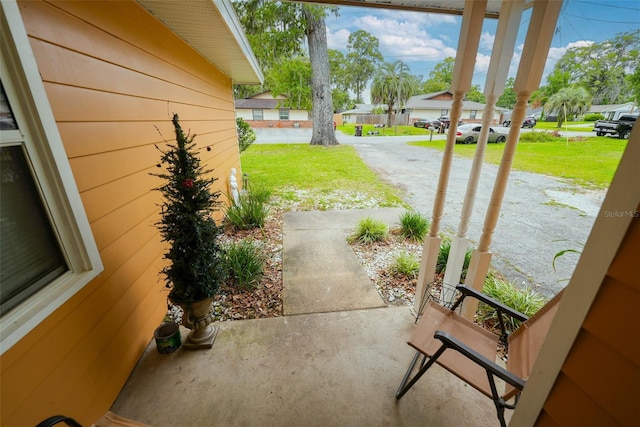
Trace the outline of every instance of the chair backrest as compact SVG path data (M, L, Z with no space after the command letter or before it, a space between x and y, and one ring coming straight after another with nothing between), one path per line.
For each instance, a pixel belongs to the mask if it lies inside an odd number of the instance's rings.
M519 377L526 380L529 376L556 312L558 308L563 291L561 291L549 301L534 315L522 324L519 328L510 335L509 340L507 368L508 370ZM519 391L507 383L504 397L506 401Z

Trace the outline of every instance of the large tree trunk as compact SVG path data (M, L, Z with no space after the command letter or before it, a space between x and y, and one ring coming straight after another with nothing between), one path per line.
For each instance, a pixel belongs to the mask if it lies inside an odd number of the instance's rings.
M304 5L303 11L307 24L307 35L312 73L312 102L313 108L312 112L313 126L311 145L338 145L333 124L333 111L328 53L324 12Z

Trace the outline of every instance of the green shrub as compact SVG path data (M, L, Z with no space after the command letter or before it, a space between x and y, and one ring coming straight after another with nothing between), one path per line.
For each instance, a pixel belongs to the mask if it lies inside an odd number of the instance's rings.
M413 211L405 211L400 218L401 234L404 238L414 241L419 242L423 240L429 228L430 224L428 219L420 213Z
M604 120L604 115L603 115L599 113L592 113L584 115L583 120L584 121L589 121L594 122L598 120Z
M365 217L360 219L356 227L356 229L348 238L349 242L354 243L356 242L364 244L369 244L373 242L386 240L388 236L388 227L381 221L376 220L370 217Z
M529 288L523 289L519 288L515 283L497 278L493 275L489 275L484 284L483 293L508 306L524 314L529 317L533 315L545 304L546 300L543 295ZM493 308L481 302L478 307L477 315L476 319L481 323L493 327L498 325L497 312ZM508 331L514 331L522 323L512 318L504 317L505 327Z
M519 142L553 142L558 140L559 135L558 131L545 132L535 131L531 131L533 132L521 133L519 138Z
M415 255L406 251L402 251L396 255L390 267L391 273L395 275L401 275L413 278L417 277L420 267L420 262L419 258Z
M236 120L236 124L238 136L239 150L241 153L247 149L256 139L256 135L254 130L250 126L243 118L237 116Z
M445 271L448 258L450 250L451 242L450 238L444 236L442 239L440 248L438 254L436 265L436 270L435 270L437 274L443 273Z
M451 239L447 237L443 237L436 264L436 273L439 274L445 272L451 246ZM465 279L470 262L472 254L472 250L468 248L465 254L465 259L463 263L463 267L461 276L461 280Z
M227 209L226 218L227 222L233 226L237 230L243 229L262 228L269 212L268 202L272 194L267 190L260 188L256 189L250 188L240 192L237 204L232 198L232 205Z
M258 246L249 241L244 240L227 245L224 249L223 263L227 271L232 285L240 289L245 290L254 289L262 278L264 267L265 256L262 249Z

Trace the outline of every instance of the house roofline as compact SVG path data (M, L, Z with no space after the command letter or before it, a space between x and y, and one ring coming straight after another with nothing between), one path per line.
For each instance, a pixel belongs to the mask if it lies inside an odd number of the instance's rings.
M252 50L233 7L229 0L190 0L186 2L181 2L162 0L135 0L145 9L210 62L231 78L235 84L262 84L264 77L259 64Z

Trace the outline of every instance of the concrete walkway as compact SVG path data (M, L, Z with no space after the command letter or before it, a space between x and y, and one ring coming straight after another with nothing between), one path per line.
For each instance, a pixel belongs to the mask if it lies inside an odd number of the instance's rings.
M399 220L402 209L362 210L315 212L292 212L285 217L283 268L286 317L222 322L213 349L200 351L186 351L181 348L171 354L159 354L152 339L111 410L119 415L157 427L260 426L268 427L417 426L498 426L492 401L436 365L399 401L393 397L414 352L406 343L416 323L408 307L385 307L356 257L345 241L345 236L363 216L371 216L392 225ZM181 327L182 337L190 332Z
M340 311L381 307L385 305L363 267L346 241L346 236L354 229L361 218L370 217L383 222L391 227L399 224L399 218L405 209L399 208L373 209L330 211L321 212L313 211L287 212L284 217L283 258L283 310L285 315Z

